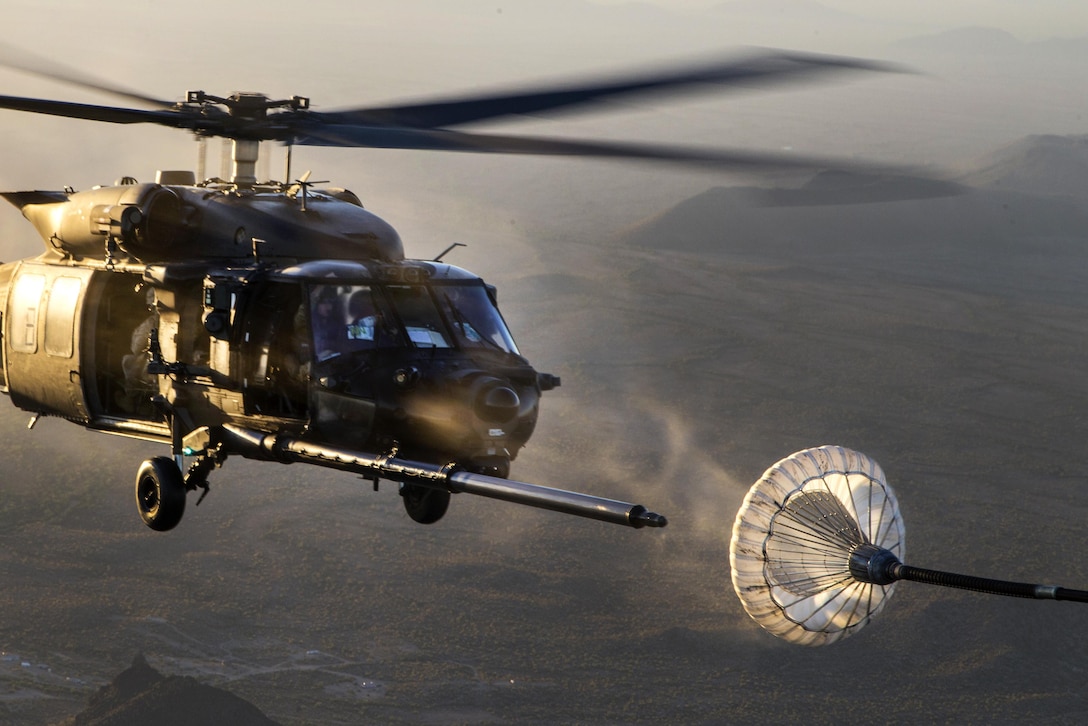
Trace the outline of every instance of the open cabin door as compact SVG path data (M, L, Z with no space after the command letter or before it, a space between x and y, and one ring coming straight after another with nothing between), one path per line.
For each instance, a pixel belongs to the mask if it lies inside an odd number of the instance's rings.
M154 304L154 292L136 275L113 272L97 274L89 294L87 315L88 339L86 343L89 373L93 374L93 381L88 387L88 399L96 418L133 419L146 422L161 419L161 413L151 404L151 397L159 391L157 380L147 373L148 350L150 331L159 327L158 312Z

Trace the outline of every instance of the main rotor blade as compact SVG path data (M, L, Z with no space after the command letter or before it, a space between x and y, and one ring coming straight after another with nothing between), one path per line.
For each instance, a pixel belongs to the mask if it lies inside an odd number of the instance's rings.
M904 68L884 63L839 56L768 51L758 55L668 71L616 77L612 79L589 83L576 83L440 101L395 106L315 113L315 117L332 124L398 126L421 128L446 127L507 116L531 114L597 104L616 97L689 91L706 84L736 87L796 81L816 75L844 71L906 72Z
M295 136L291 143L302 145L441 151L550 156L572 156L660 161L734 171L815 170L833 169L845 171L909 173L913 170L899 166L767 152L704 148L629 142L578 140L558 138L514 136L472 133L441 129L382 128L363 126L318 126L305 135Z
M305 145L537 155L642 159L726 169L797 170L833 169L867 171L894 170L888 166L813 157L652 144L467 133L451 130L448 126L508 116L585 107L621 96L673 93L711 84L732 87L785 82L834 71L855 70L903 72L901 68L882 63L845 57L770 51L751 57L663 72L631 75L601 82L576 84L416 104L335 112L317 112L301 109L251 116L206 103L173 105L105 83L42 59L33 62L4 58L12 53L0 44L0 64L161 106L166 108L143 110L11 96L0 96L0 108L120 124L150 123L193 131L200 135L255 140L276 140Z
M166 110L144 110L113 107L12 96L0 96L0 108L73 118L121 124L142 123L153 123L180 128L194 128L199 120L192 115Z
M93 90L104 92L122 98L154 106L171 107L171 102L154 98L109 82L58 62L0 42L0 66L9 68Z

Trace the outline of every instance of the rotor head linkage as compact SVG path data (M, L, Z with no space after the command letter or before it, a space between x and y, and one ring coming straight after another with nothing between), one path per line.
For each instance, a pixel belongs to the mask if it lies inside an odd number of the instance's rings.
M277 108L284 108L293 111L309 109L309 98L295 95L289 99L273 100L260 93L237 92L225 98L206 93L201 90L189 90L186 95L186 102L175 107L180 109L196 107L211 117L215 115L215 106L224 106L234 128L229 125L220 133L231 140L232 183L241 188L247 188L257 184L256 168L260 152L260 137L252 137L247 129L250 124L264 122L268 117L268 111ZM205 132L198 128L195 132L199 135Z
M226 107L231 115L250 119L266 117L266 111L275 108L288 108L292 110L308 110L310 105L310 99L302 96L293 96L289 99L273 100L262 94L258 93L237 92L228 97L221 97L209 94L201 90L191 90L186 92L186 105L221 105Z

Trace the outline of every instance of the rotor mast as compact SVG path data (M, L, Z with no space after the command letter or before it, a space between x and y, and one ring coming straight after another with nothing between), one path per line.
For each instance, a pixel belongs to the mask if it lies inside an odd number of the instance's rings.
M285 100L273 100L261 93L237 92L226 98L217 97L201 91L188 91L185 105L198 105L209 116L214 115L209 109L214 106L226 106L228 122L220 126L213 126L214 130L205 130L198 126L193 130L199 135L218 135L231 139L231 183L240 188L251 188L257 183L256 168L259 157L261 139L273 139L268 133L269 109L286 108L294 112L303 111L309 109L309 98L295 96ZM256 134L250 130L260 128L262 133ZM286 137L280 140L289 141Z
M232 175L231 182L241 188L249 188L255 185L257 181L255 170L259 155L259 148L260 142L256 140L232 138Z

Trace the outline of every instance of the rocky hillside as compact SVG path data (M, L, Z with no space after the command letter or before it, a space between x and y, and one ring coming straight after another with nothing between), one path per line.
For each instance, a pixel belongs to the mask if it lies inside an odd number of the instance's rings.
M1065 195L1083 198L1088 197L1088 136L1032 135L1009 144L976 161L959 179L962 183L977 187L1049 195Z
M275 726L275 722L269 719L250 703L226 691L202 684L191 677L165 676L150 666L142 655L137 655L132 665L91 697L86 708L79 714L63 722L61 726L139 726L150 724L161 726L203 726L209 724L230 724L234 726Z
M854 269L901 277L920 275L982 292L1012 286L1053 300L1079 294L1084 282L1077 272L1088 236L1088 137L1034 136L999 150L964 172L955 183L903 176L878 176L834 173L822 174L800 188L714 187L624 230L616 240L621 246L688 253L722 255L740 260L803 265L812 269Z

